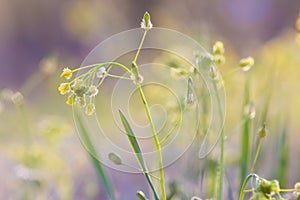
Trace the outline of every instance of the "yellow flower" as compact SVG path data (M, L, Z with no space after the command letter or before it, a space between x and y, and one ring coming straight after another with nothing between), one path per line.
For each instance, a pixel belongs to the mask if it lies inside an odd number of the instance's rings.
M88 115L92 115L94 112L95 108L94 104L90 103L91 104L88 104L85 110L85 114Z
M70 91L70 84L68 83L61 83L59 87L58 86L58 90L59 90L61 95L65 95L66 93Z
M71 70L68 68L64 68L63 71L60 76L61 78L70 79L72 78L72 70Z
M67 105L72 106L73 106L75 97L76 95L75 94L71 94L68 98L66 102Z

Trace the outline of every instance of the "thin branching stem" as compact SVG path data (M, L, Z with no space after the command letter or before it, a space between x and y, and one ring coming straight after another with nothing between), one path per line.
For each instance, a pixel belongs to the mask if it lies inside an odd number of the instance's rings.
M255 168L257 161L260 151L262 144L263 138L259 138L259 141L257 149L253 163L251 169L250 173L254 173Z
M254 178L259 179L259 176L255 174L252 173L248 175L243 183L240 194L239 199L239 200L243 200L244 198L245 193L245 189L247 185L247 184L251 178ZM253 192L253 188L251 191Z
M162 200L166 200L166 196L164 180L163 160L162 158L161 145L156 132L153 121L151 116L150 109L140 83L137 82L137 88L139 92L140 96L142 100L145 111L150 125L157 152L158 158L159 167L159 171L160 177L159 176L160 185L162 196ZM145 30L139 46L134 59L133 62L134 63L136 62L139 55L147 33L147 30Z

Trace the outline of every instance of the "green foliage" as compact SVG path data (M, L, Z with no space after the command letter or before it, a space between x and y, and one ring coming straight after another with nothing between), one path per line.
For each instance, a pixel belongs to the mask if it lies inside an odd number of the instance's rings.
M123 125L125 129L128 139L130 142L131 146L133 149L139 163L144 173L152 191L156 200L158 200L159 199L157 194L148 171L143 157L142 152L137 141L135 136L126 118L123 113L119 110L119 114Z
M92 162L95 170L98 176L100 181L106 192L108 196L111 200L115 200L116 199L113 187L108 176L108 175L103 166L98 160L96 157L97 153L89 137L88 130L78 108L74 107L74 118L75 122L78 126L78 131L84 143L88 145L87 148L90 150L89 155Z

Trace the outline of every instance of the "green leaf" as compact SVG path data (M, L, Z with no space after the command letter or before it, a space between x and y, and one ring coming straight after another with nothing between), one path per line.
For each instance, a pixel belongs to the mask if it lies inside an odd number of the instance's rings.
M251 120L249 117L244 114L243 119L244 117L245 121L242 127L241 144L240 166L240 184L242 184L247 175L248 169L249 160L250 152L249 153L250 145L250 136ZM248 77L245 86L244 100L243 107L244 109L250 102L250 77Z
M278 180L280 183L281 187L286 187L287 185L287 178L286 180L288 169L289 149L287 137L287 125L285 125L280 135L279 145L277 147L279 151L277 153L279 161L278 170L277 175L278 173Z
M90 138L89 137L88 130L83 119L79 109L73 106L74 120L77 126L77 129L81 137L81 138L89 151L88 152L89 156L91 160L95 170L102 185L110 200L116 200L114 190L107 173L106 172L103 166L97 159L95 156L97 155L96 150L92 143Z
M123 125L127 135L128 139L135 154L137 158L139 165L140 165L153 193L156 200L159 200L158 196L153 185L152 181L147 169L140 147L136 138L133 132L131 127L123 113L119 110L119 114Z

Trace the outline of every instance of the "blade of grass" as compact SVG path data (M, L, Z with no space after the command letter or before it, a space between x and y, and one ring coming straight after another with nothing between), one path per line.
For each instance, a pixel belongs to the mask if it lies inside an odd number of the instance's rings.
M241 144L240 166L240 186L243 183L248 171L249 158L250 138L250 133L251 119L244 114L243 118L245 118L245 121L242 127ZM245 88L244 98L243 107L244 108L249 105L250 101L250 77L248 76L246 81Z
M75 107L73 109L75 124L76 122L78 132L81 136L81 138L89 151L88 152L89 156L91 160L95 170L102 185L110 200L116 200L116 199L113 187L107 173L104 168L102 164L97 160L96 155L96 150L89 137L88 130L88 129L85 124L81 114L79 110Z
M227 181L228 187L228 191L227 189L228 193L228 200L234 200L234 198L232 186L227 172L225 172L225 176Z
M218 200L222 200L223 198L223 188L224 170L224 153L225 143L224 124L223 107L221 102L221 98L219 93L218 88L216 81L217 80L214 80L213 85L216 92L216 95L219 109L219 113L221 121L221 125L220 144L220 148L219 163L219 167L217 185L217 194L216 199Z
M124 127L129 141L137 158L139 164L142 169L145 176L149 184L154 196L155 200L159 200L158 196L155 189L150 176L147 169L142 153L137 140L131 128L131 127L123 113L119 110L119 114L123 125Z
M287 182L286 181L287 174L288 160L289 155L288 154L289 150L288 152L287 134L287 130L286 126L285 126L282 131L279 143L279 146L275 148L281 149L278 155L279 155L279 165L277 175L278 173L278 181L279 181L281 186L284 187L285 187Z

